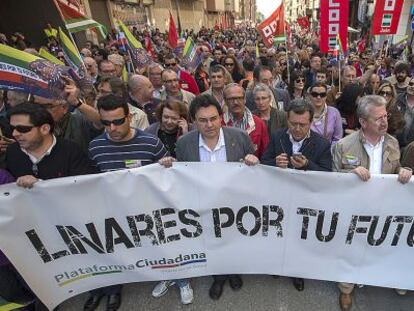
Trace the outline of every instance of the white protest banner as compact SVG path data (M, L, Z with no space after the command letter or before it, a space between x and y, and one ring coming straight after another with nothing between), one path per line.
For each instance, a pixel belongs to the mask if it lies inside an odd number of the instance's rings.
M59 179L37 183L33 189L20 189L13 185L0 187L0 247L15 265L29 285L45 304L51 308L70 297L91 289L112 284L182 278L219 274L271 274L409 289L414 290L412 272L414 236L413 211L414 194L413 182L402 186L393 175L373 176L369 182L361 182L356 175L285 170L262 166L250 167L236 163L175 163L171 169L165 169L157 164L137 169L103 174Z

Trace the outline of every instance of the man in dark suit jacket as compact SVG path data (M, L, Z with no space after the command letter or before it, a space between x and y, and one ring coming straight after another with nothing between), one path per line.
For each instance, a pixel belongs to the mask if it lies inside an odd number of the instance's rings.
M197 129L186 134L177 141L176 154L178 161L199 162L238 162L242 161L247 165L255 165L259 163L258 158L254 155L255 149L247 133L239 129L222 127L222 117L223 113L220 104L212 95L204 94L196 97L192 102L190 108L190 114ZM237 290L242 287L242 278L238 275L219 275L214 277L214 281L209 292L211 298L215 300L219 299L222 293L225 282L228 278L232 289ZM172 166L172 162L177 161L170 157L165 157L158 162L166 167Z
M331 171L332 165L332 157L329 142L321 136L309 129L313 119L313 108L311 104L306 101L301 99L297 99L292 102L288 112L288 128L279 131L274 133L266 150L261 159L262 164L286 168L317 171Z
M261 159L262 164L284 168L290 168L302 170L323 171L331 171L332 163L332 157L330 149L330 144L325 138L310 130L314 112L313 106L305 100L301 99L297 99L292 101L287 113L288 115L288 128L273 133L269 144ZM304 280L300 278L293 278L293 285L299 291L304 290Z

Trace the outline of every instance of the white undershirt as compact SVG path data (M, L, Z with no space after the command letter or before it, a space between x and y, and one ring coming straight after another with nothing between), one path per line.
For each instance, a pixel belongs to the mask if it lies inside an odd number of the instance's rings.
M366 141L363 145L369 157L369 170L371 174L381 174L382 172L382 155L384 140L384 136L382 136L380 140L376 145L372 145L372 144Z
M203 138L201 134L199 134L199 148L200 162L227 162L227 158L223 131L221 128L218 141L214 149L212 150L208 147Z

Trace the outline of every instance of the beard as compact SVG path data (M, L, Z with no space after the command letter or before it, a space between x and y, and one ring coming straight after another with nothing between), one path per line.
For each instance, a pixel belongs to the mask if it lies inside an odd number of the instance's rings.
M406 77L404 76L396 76L396 78L397 82L402 83L406 80Z

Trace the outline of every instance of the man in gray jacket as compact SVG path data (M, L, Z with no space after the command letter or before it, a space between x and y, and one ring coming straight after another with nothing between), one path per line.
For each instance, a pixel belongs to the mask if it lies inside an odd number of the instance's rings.
M190 107L190 115L193 120L197 130L192 131L181 137L177 142L176 155L177 159L170 157L165 157L158 162L166 167L171 167L174 161L203 162L243 162L247 165L255 165L259 163L258 158L254 155L255 149L249 137L244 131L234 128L222 127L222 117L223 113L220 104L212 95L204 94L196 97L193 101ZM242 286L242 278L238 275L219 275L214 277L214 281L209 292L211 298L215 300L219 299L222 293L225 281L229 278L230 286L233 290L239 290Z

